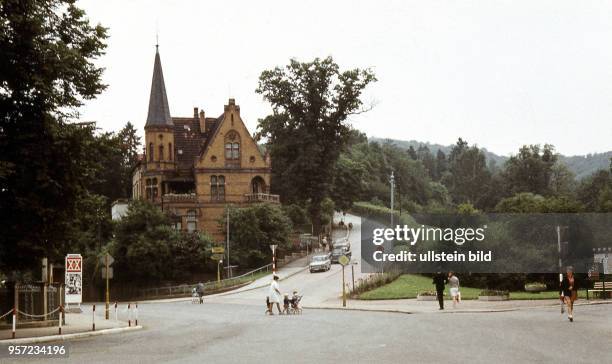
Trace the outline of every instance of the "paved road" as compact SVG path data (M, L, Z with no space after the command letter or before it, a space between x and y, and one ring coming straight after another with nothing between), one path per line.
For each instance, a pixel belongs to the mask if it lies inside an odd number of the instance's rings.
M184 362L202 363L324 363L335 362L372 363L439 362L514 363L518 362L567 363L612 363L612 305L581 306L576 309L575 322L571 324L559 314L558 308L539 308L510 312L484 313L424 313L416 314L318 309L305 309L302 316L266 316L264 304L267 288L256 288L236 294L207 297L205 305L195 305L187 301L144 303L140 305L140 322L146 329L136 332L77 340L72 342L69 362L80 363L114 362L119 363ZM312 274L302 271L281 282L281 290L288 292L295 288L305 295L304 305L337 302L341 291L340 267L335 265L329 272ZM358 224L353 220L355 227L351 236L354 255L359 256ZM293 266L292 274L300 270Z
M333 264L331 269L325 272L310 273L307 269L302 270L292 265L289 272L294 274L287 279L283 279L280 283L281 292L291 294L292 290L297 290L303 297L302 305L309 306L332 302L336 303L342 292L342 267L338 264ZM207 302L255 305L264 307L269 287L254 288L270 282L271 276L267 276L235 293L217 295L207 298ZM360 259L361 249L360 218L348 214L344 219L345 223L353 222L353 227L348 236L351 243L352 255L357 264L354 270L356 280L368 275L361 273ZM345 270L345 283L350 283L352 279L352 272L349 266ZM334 233L334 238L347 236L345 231L341 230ZM296 262L299 266L305 267L306 259Z
M138 332L85 339L72 342L69 362L78 363L114 362L119 363L174 362L239 363L312 363L345 362L364 363L449 362L514 363L518 362L591 363L612 362L612 353L609 349L612 341L612 305L595 305L581 308L576 313L575 323L570 323L555 309L539 309L501 313L429 314L408 314L322 310L306 310L302 316L264 316L262 307L251 305L209 303L205 305L194 305L188 302L149 304L142 308L141 321L147 328Z

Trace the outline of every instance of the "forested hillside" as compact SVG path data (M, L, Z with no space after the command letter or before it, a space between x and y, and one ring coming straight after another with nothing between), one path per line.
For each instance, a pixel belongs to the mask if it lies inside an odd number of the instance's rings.
M612 157L612 151L607 151L609 152L589 154L585 156L570 156L558 155L559 161L567 166L575 175L576 179L579 180L592 174L598 170L607 168ZM371 141L384 142L389 141L403 149L408 149L412 147L415 150L424 145L434 154L440 149L447 155L453 146L444 145L413 140L406 141L402 140L375 138L370 138ZM508 160L507 156L498 155L482 147L481 150L484 154L488 165L493 161L494 165L501 166Z

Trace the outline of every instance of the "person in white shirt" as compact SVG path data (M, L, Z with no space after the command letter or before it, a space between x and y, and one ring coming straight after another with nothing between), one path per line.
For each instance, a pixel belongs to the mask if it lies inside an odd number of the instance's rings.
M270 285L269 292L270 310L270 314L273 315L272 309L273 309L274 304L275 302L279 313L280 314L282 314L282 311L280 307L281 295L281 294L278 281L279 277L275 274L272 281Z
M458 277L455 276L453 272L449 272L448 277L449 277L448 281L450 288L450 293L453 303L453 308L455 308L456 304L460 302L459 281Z

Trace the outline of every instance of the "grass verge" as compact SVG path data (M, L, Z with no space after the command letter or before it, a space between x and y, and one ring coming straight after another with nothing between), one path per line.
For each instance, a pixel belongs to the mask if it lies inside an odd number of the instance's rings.
M358 298L364 300L379 300L402 299L416 298L420 292L431 291L435 291L435 287L432 283L432 278L413 274L404 274L393 281L377 288L361 293ZM510 300L527 300L550 299L557 299L559 296L558 291L548 291L537 293L533 293L521 291L514 291L510 293ZM461 299L477 299L482 289L470 287L460 287ZM586 291L579 291L579 298L586 298ZM449 299L448 285L444 296Z

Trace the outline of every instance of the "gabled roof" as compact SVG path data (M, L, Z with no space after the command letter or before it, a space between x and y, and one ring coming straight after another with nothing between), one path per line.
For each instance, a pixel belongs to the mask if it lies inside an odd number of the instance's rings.
M156 45L156 51L150 96L147 120L146 121L145 127L150 126L173 126L172 118L171 118L165 86L158 47Z
M206 147L211 139L211 135L215 132L223 116L222 114L219 118L206 118L205 123L212 124L210 130L207 132L200 130L200 126L199 119L187 117L176 117L172 118L174 125L174 140L177 152L177 163L179 169L188 169L192 168L196 159Z

